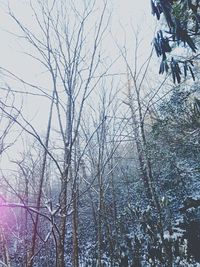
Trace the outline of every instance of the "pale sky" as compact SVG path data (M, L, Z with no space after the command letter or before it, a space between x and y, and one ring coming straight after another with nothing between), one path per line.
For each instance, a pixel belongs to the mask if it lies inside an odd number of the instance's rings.
M131 55L134 48L134 35L133 30L139 30L141 39L143 39L141 53L140 51L141 60L147 58L151 49L151 41L153 37L155 18L151 15L150 4L150 0L108 0L112 11L112 15L110 27L111 27L112 37L108 35L103 48L111 58L115 58L118 51L115 42L117 42L119 46L123 46L126 39L126 46ZM6 9L5 0L0 0L0 33L1 37L0 50L0 66L9 70L26 80L28 82L36 83L41 82L48 87L48 81L43 74L38 64L23 54L24 49L22 41L7 32L17 32L17 28L5 11ZM28 120L32 120L38 129L40 129L45 126L46 128L46 118L48 103L43 100L36 99L34 100L24 96L24 109ZM11 0L11 7L18 18L25 22L34 29L34 25L32 21L32 17L27 8L29 0ZM122 71L120 62L117 63L113 71L120 72ZM15 88L22 89L12 81L11 85ZM96 0L98 4L101 0ZM34 3L35 0L31 1Z
M113 36L120 42L124 42L124 30L126 33L126 40L128 45L133 46L133 40L131 32L132 32L131 27L132 25L135 29L139 28L140 34L144 41L146 45L150 44L152 37L152 33L154 29L154 25L155 19L151 14L150 5L150 0L108 0L114 4L110 4L112 11L112 15L111 24ZM12 70L20 72L20 69L25 74L27 78L32 75L32 71L26 69L26 67L24 68L22 55L23 47L20 41L15 38L4 31L5 30L12 32L16 31L16 26L5 12L6 8L6 4L7 0L0 0L0 32L1 36L0 51L0 65ZM28 22L28 24L33 26L32 21L32 17L27 11L27 6L30 0L13 0L9 2L14 11L21 20ZM109 50L109 46L105 47ZM98 2L101 0L97 0L97 4ZM34 4L34 0L32 1ZM146 52L144 49L144 53Z

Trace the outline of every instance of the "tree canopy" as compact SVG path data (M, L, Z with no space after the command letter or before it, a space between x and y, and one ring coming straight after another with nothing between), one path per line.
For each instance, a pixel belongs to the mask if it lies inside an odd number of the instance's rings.
M198 51L198 37L200 34L200 20L199 7L200 0L191 1L193 0L151 0L152 14L156 16L157 20L161 20L162 14L165 20L164 28L159 30L156 35L153 41L157 56L161 58L159 73L162 74L171 71L174 83L181 83L181 76L187 77L189 73L195 81L195 77L193 69L193 61L199 56ZM186 52L188 56L184 57L172 56L173 52L177 46L191 50Z

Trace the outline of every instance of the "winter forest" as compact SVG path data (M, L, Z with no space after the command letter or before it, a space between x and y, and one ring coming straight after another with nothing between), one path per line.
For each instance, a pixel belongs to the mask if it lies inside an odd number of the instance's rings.
M200 60L200 0L68 0L0 0L1 27L0 62L0 266L5 267L175 267L200 266Z

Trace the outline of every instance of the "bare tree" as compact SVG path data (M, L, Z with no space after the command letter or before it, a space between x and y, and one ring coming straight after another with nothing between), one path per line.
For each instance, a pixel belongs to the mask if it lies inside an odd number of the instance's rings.
M101 67L101 57L100 48L104 33L106 29L109 18L106 13L107 3L103 1L98 8L96 23L91 27L91 22L95 15L95 1L83 2L79 9L72 3L69 4L64 1L38 1L34 2L30 1L30 9L32 13L34 22L37 29L35 32L20 21L12 10L12 5L9 6L9 14L18 27L20 32L17 36L25 40L33 49L33 53L25 52L30 57L38 62L47 73L46 77L49 79L49 87L51 88L52 94L40 86L28 82L17 76L9 71L2 68L3 73L15 79L29 88L27 92L29 95L34 95L31 90L35 90L35 96L43 96L51 100L50 105L49 116L45 138L42 137L40 132L31 124L16 107L15 112L19 111L20 116L17 120L4 107L3 112L17 123L23 131L29 134L38 141L43 150L43 156L36 200L36 208L34 224L34 228L27 266L32 267L37 253L37 245L38 227L40 219L40 208L43 200L44 192L44 182L46 174L47 159L51 160L55 165L57 169L55 173L60 176L60 189L57 206L55 214L59 214L59 220L57 230L55 231L56 249L56 267L65 267L65 258L66 226L69 210L71 206L76 210L77 190L77 184L76 182L79 170L80 158L83 154L78 157L77 164L72 165L72 159L76 160L75 152L77 140L83 112L85 105L91 94L97 87L101 79L104 75L108 71L109 67ZM78 247L74 250L74 266L78 266ZM51 148L49 139L53 140L51 134L56 140ZM74 211L74 227L76 226L76 211ZM77 240L74 239L74 246L77 247ZM52 134L52 127L57 129ZM56 155L55 150L62 152ZM56 227L51 219L52 227ZM72 190L70 190L69 184L72 184ZM74 228L75 234L76 237L76 229ZM26 92L18 92L22 94Z
M159 195L159 189L157 186L153 172L153 164L147 138L149 125L151 126L156 116L155 104L158 97L162 97L163 92L163 86L168 78L168 74L162 81L160 81L158 85L154 84L154 88L151 88L150 83L150 79L149 75L152 57L152 50L149 56L144 62L139 64L138 53L140 42L138 38L138 34L136 32L135 37L136 44L135 47L134 59L135 59L133 67L130 64L127 58L127 51L122 51L122 55L124 59L127 69L127 101L124 102L128 105L130 110L133 132L134 138L136 145L141 176L143 181L146 192L147 199L151 205L155 208L158 215L158 226L157 226L160 237L165 253L169 266L172 266L172 260L170 251L167 247L164 238L164 221L162 208L161 203L161 199ZM148 90L150 86L150 92Z

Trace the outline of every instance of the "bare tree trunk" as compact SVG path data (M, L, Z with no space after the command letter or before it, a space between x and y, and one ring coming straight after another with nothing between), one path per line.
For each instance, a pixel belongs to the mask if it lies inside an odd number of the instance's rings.
M2 226L0 226L0 240L2 248L2 252L3 260L5 264L6 267L11 267L10 257L9 254L7 243L4 233Z
M142 142L139 132L141 124L141 116L140 117L140 119L139 124L136 117L136 108L134 108L133 103L133 98L131 90L131 85L129 77L128 79L128 104L130 108L132 121L132 125L135 137L135 141L136 145L138 158L140 169L140 175L142 178L148 199L152 200L153 197L152 194L148 178L148 176L146 168L144 156ZM140 116L141 114L141 105L140 107L138 107L139 110ZM138 103L140 106L140 101L137 97Z
M60 235L58 243L58 250L57 267L64 267L65 265L65 249L64 251L65 245L66 230L67 212L67 190L69 177L71 168L72 146L72 93L72 88L69 88L68 102L67 104L66 123L66 127L65 136L66 140L64 156L64 173L62 178L61 179L61 187L60 200L61 216L59 229L60 233Z
M57 266L55 267L64 267L65 265L65 250L64 252L65 244L66 226L66 217L67 207L66 209L67 201L67 182L65 177L64 179L66 180L62 181L62 191L60 195L60 201L61 209L60 216L61 214L59 229L59 233L60 233L58 241L57 254Z
M78 195L76 190L73 194L73 225L73 266L75 267L79 267L79 262L78 245L78 210L77 205Z
M78 231L78 210L79 190L79 168L78 163L80 156L79 137L77 134L77 139L74 146L75 147L74 156L74 164L73 168L74 168L73 172L74 174L72 188L72 202L73 212L72 217L73 235L73 266L75 267L79 267L79 254Z
M102 228L104 209L104 183L103 179L104 169L104 161L105 143L106 139L105 137L106 133L105 126L105 103L103 98L103 108L102 112L101 117L102 122L98 138L99 147L98 156L98 161L97 170L98 176L99 196L98 216L98 267L102 267L102 243L103 239L102 232Z
M102 221L103 205L103 196L102 181L102 177L100 177L100 182L101 182L99 194L99 199L98 216L98 267L102 267Z
M148 146L146 138L145 127L144 120L145 120L142 108L141 91L141 87L148 70L150 60L151 56L146 65L145 70L143 74L140 82L137 81L138 76L136 72L137 68L137 64L135 67L135 72L134 74L128 64L129 71L133 80L133 87L136 98L136 109L134 109L134 104L131 89L130 79L128 77L128 93L129 105L133 122L135 130L135 134L136 144L138 152L138 156L141 170L142 170L143 177L148 199L150 200L152 204L155 208L158 214L158 232L159 232L163 248L164 248L166 255L170 260L170 254L169 256L165 240L164 239L163 225L162 210L158 196L154 185L154 181L152 169L152 163L149 154ZM173 266L172 265L171 261L168 260L169 267ZM138 115L136 118L136 110ZM137 47L136 50L137 53Z
M114 175L113 171L111 171L110 176L111 174L111 180L112 198L112 210L111 212L113 220L112 225L114 227L114 231L115 233L116 235L117 230L116 228L117 226L117 215L116 198L116 194L114 180ZM108 221L106 219L107 227L108 237L109 239L110 249L111 267L113 267L115 266L114 251L115 245L114 241L111 236L110 226ZM113 162L113 158L111 158L111 160L110 169L113 170L114 165Z
M49 116L48 122L47 129L45 144L45 148L43 158L41 173L41 175L39 183L38 194L36 204L36 209L39 210L40 210L40 206L41 202L42 194L44 180L45 172L47 158L49 141L50 135L52 118L54 101L54 96L55 92L53 90L53 93L50 107ZM33 228L33 233L31 246L30 251L28 258L28 260L27 267L32 267L33 265L33 261L35 252L37 235L39 220L39 215L37 212L36 216L35 221Z
M26 252L25 257L25 264L27 267L28 261L28 252L27 254L28 250L28 213L27 209L24 210L25 214L25 241L24 243ZM25 203L28 207L29 202L28 204L29 190L29 184L28 177L25 177Z

